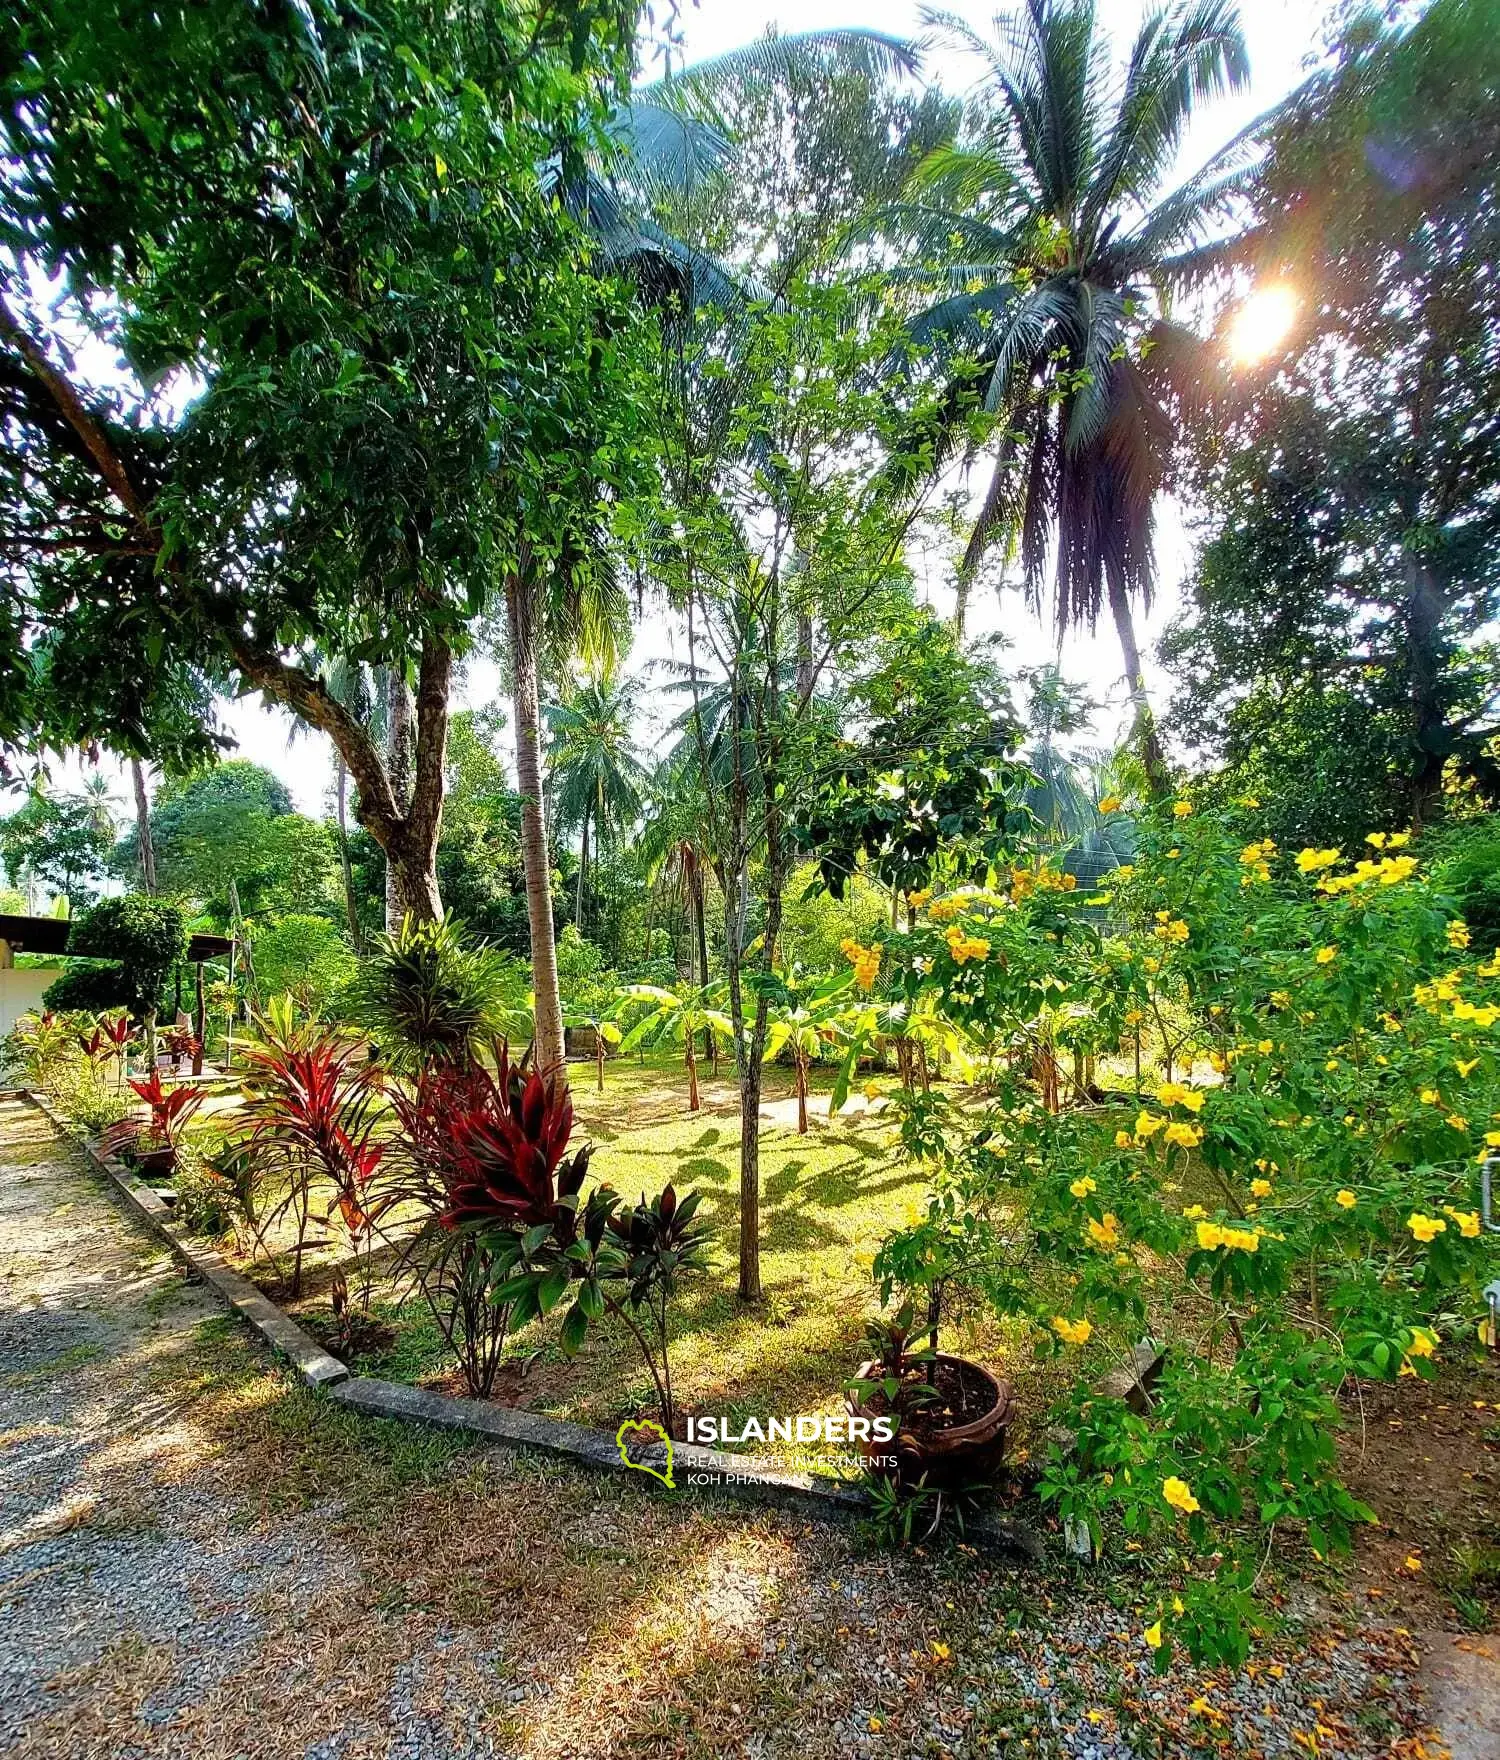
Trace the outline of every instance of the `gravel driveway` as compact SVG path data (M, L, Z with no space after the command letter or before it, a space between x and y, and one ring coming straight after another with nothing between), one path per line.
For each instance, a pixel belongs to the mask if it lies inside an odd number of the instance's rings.
M1343 1630L1323 1611L1240 1674L1150 1673L1135 1582L1126 1571L1081 1585L958 1552L897 1558L867 1552L842 1531L637 1487L351 1414L300 1389L174 1268L151 1234L123 1217L79 1158L29 1106L0 1101L0 1753L22 1756L246 1756L253 1760L528 1756L1048 1756L1108 1760L1199 1754L1419 1757L1423 1720L1415 1643L1399 1630Z

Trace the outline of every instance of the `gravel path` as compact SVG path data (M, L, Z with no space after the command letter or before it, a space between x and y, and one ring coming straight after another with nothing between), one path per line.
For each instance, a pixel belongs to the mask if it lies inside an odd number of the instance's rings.
M1131 1760L1199 1754L1420 1759L1420 1656L1405 1632L1336 1629L1324 1614L1239 1674L1151 1673L1133 1580L1123 1573L1079 1588L960 1552L897 1558L866 1552L841 1531L639 1487L353 1415L300 1389L174 1270L152 1236L117 1211L98 1182L31 1108L0 1101L0 1753L20 1756L246 1756L253 1760L519 1760L741 1755L751 1760L942 1755Z

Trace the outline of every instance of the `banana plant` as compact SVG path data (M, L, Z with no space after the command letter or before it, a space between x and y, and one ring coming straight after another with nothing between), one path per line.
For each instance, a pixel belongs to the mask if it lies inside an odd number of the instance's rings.
M673 1042L682 1045L689 1086L689 1111L701 1110L696 1044L698 1036L706 1031L718 1039L733 1041L733 1023L719 1004L720 985L702 987L684 984L671 988L636 983L624 989L623 998L627 1004L644 1004L648 1010L630 1029L621 1042L622 1052L639 1046Z
M973 1048L961 1031L937 1012L930 997L920 997L915 1007L903 999L873 997L861 1000L848 1010L845 1022L843 1058L836 1076L830 1100L830 1116L844 1104L857 1072L860 1059L875 1052L882 1042L895 1043L903 1088L927 1087L929 1079L929 1051L932 1063L951 1065L961 1080L972 1080L976 1071Z
M564 1005L564 1026L572 1030L586 1029L592 1031L594 1041L597 1091L602 1093L604 1089L604 1067L608 1047L620 1047L622 1043L622 1032L613 1015L623 997L623 993L610 1004L599 1003L593 1007Z
M766 1042L766 1058L775 1058L784 1048L790 1051L793 1060L798 1106L798 1133L807 1134L808 1073L812 1063L847 1037L852 1012L853 976L847 971L831 975L810 973L797 964L790 973L773 973L761 986L768 997L771 1017Z

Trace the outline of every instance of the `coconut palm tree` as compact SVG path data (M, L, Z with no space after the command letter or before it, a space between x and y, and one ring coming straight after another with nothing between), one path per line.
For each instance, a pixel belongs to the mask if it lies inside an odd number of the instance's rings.
M920 165L908 198L882 219L916 254L901 275L939 295L912 324L913 339L955 361L950 412L937 449L952 456L977 398L994 417L994 467L959 571L959 620L976 565L997 539L1018 552L1026 591L1039 604L1051 555L1058 631L1095 623L1106 602L1115 623L1140 742L1157 777L1163 770L1144 687L1132 607L1149 603L1152 584L1152 521L1185 391L1205 365L1201 343L1168 319L1168 291L1204 275L1226 258L1223 228L1248 172L1249 131L1186 183L1165 189L1184 132L1201 102L1247 84L1248 64L1235 0L1177 0L1148 14L1119 72L1093 0L1030 0L996 20L993 42L950 13L927 14L939 38L980 62L983 72L961 133Z
M605 675L576 686L562 702L547 706L546 716L551 734L548 757L551 792L559 825L578 825L581 837L575 918L580 935L584 929L583 916L592 827L601 850L637 822L650 779L636 752L632 732L640 693L635 682Z

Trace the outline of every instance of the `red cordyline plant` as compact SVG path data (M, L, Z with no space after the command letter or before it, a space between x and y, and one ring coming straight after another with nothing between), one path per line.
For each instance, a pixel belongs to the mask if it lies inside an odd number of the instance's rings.
M126 1049L135 1037L135 1030L128 1016L123 1013L99 1017L87 1031L77 1030L77 1043L94 1071L98 1073L103 1063L112 1059L117 1060L118 1083L122 1089Z
M402 1256L462 1368L469 1391L480 1398L490 1395L513 1317L511 1303L492 1300L492 1287L515 1259L509 1248L516 1231L540 1230L562 1250L577 1238L577 1201L591 1153L586 1146L564 1161L573 1122L571 1099L555 1083L512 1062L504 1041L494 1045L495 1075L480 1065L432 1064L422 1070L410 1090L393 1093L393 1104L401 1125L406 1176L398 1199L419 1205L427 1219Z
M567 1090L547 1076L511 1063L506 1045L495 1045L496 1072L438 1067L423 1072L411 1093L394 1098L414 1174L409 1195L424 1205L430 1219L407 1252L425 1295L462 1364L471 1391L482 1396L491 1390L507 1332L553 1310L571 1287L574 1298L563 1318L559 1342L569 1356L580 1349L590 1323L609 1309L628 1325L647 1362L669 1433L676 1423L667 1353L667 1310L680 1274L700 1268L702 1236L693 1223L697 1194L679 1203L671 1185L655 1199L624 1211L614 1190L599 1186L584 1199L582 1189L592 1153L588 1145L566 1156L574 1116Z
M175 1150L181 1132L203 1104L204 1096L201 1091L179 1085L167 1090L163 1085L161 1072L154 1068L144 1080L131 1079L129 1085L133 1092L147 1103L151 1110L149 1136L165 1147Z
M106 1154L127 1150L137 1156L165 1153L175 1170L181 1138L187 1124L202 1106L204 1097L201 1091L179 1085L168 1090L163 1084L160 1071L153 1069L147 1079L130 1079L129 1088L150 1107L149 1121L133 1117L121 1120L101 1134L100 1147Z
M261 1038L243 1051L249 1067L243 1116L248 1127L242 1144L258 1183L275 1175L285 1183L281 1196L263 1211L259 1235L290 1213L296 1229L291 1293L299 1296L309 1224L340 1230L361 1272L361 1307L369 1306L370 1258L379 1204L369 1197L370 1182L384 1155L384 1146L375 1140L383 1074L365 1059L361 1045L338 1026L316 1021L298 1023L289 1007L272 1009L258 1021ZM348 1288L342 1269L334 1282L333 1303L347 1336ZM331 1188L325 1216L313 1217L313 1187L320 1182Z
M123 1088L129 1047L136 1037L136 1029L128 1015L122 1011L115 1015L101 1017L95 1032L103 1034L116 1061L116 1074L117 1088Z

